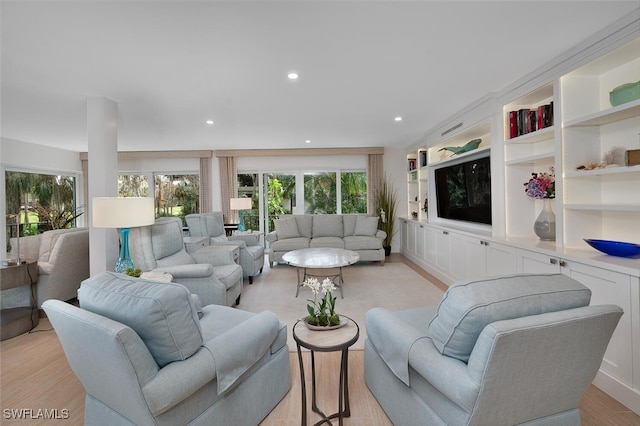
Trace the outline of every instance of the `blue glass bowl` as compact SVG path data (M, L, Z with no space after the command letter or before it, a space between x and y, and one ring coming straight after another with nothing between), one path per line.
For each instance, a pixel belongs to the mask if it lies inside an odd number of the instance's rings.
M640 255L640 245L634 243L614 241L595 239L584 239L584 241L594 248L606 254L621 257L632 257Z

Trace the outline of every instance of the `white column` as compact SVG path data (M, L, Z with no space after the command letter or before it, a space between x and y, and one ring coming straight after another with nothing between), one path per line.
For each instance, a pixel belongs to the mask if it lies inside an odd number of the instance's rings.
M117 196L117 172L118 168L117 145L117 103L109 99L100 97L88 97L87 102L88 172L88 201L86 199L90 230L90 272L91 276L107 270L113 270L118 257L118 234L116 229L108 229L94 228L92 221L92 198L102 196Z

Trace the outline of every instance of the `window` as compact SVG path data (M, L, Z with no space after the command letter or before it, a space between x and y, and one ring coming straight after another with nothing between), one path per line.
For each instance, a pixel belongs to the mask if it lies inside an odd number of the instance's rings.
M149 184L147 175L120 175L118 179L118 197L145 197L149 196Z
M183 218L188 214L199 213L199 174L177 174L173 175L163 174L154 174L155 217L171 216Z
M285 214L336 214L367 213L367 172L362 170L353 171L335 171L252 173L238 173L238 180L239 184L238 193L239 197L251 197L253 201L251 213L245 211L245 223L249 216L251 221L247 229L262 229L269 232L274 230L274 220ZM301 199L305 200L301 204L296 201ZM260 189L258 182L263 182ZM257 227L261 223L263 227Z
M304 212L308 214L335 214L337 211L336 188L336 172L306 172L304 175Z
M21 236L38 234L48 230L77 227L76 219L84 213L84 207L77 205L76 194L76 176L71 176L33 173L18 171L5 171L6 216L14 218L19 214L19 230L16 220L7 220L7 251L10 238L16 236L19 231Z
M367 173L363 171L343 172L340 173L341 191L341 210L343 214L356 213L367 213Z
M251 198L252 202L252 206L251 210L244 210L244 221L246 229L256 230L260 229L259 202L259 188L258 173L246 173L244 174L238 174L238 196L242 198Z

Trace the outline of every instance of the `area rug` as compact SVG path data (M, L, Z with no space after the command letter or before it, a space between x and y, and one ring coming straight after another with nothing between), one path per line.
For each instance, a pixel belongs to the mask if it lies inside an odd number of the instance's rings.
M370 262L364 262L343 268L344 281L343 290L344 298L340 298L339 292L334 293L338 296L336 304L336 311L353 319L360 326L360 339L350 348L354 350L363 350L366 336L364 320L365 313L372 308L381 307L394 311L438 304L443 294L441 290L403 263L398 262L381 264ZM252 312L260 312L264 310L272 310L288 327L288 343L290 352L297 349L291 331L296 321L306 315L307 299L314 297L308 288L301 288L298 297L295 297L297 279L295 267L281 264L271 268L265 265L263 273L255 277L253 285L245 282L240 303L237 308ZM323 271L315 270L315 274Z

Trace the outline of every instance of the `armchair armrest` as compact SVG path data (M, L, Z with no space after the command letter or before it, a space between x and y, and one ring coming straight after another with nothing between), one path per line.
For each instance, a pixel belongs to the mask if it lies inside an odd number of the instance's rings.
M259 313L220 335L203 344L212 354L215 364L219 394L225 391L235 383L238 378L255 364L270 348L278 332L280 323L275 314L269 311Z
M251 246L260 245L259 238L259 234L246 234L231 236L230 235L229 240L234 242L241 243L241 248L245 248L245 246Z
M151 271L154 272L170 273L175 279L184 278L204 278L214 275L213 266L209 264L204 263L200 264L190 264L169 266L159 267Z
M202 348L192 356L183 361L169 363L164 367L150 380L142 386L143 393L150 410L155 416L164 412L183 401L190 395L215 378L215 363L209 351Z
M398 318L390 312L382 308L372 308L365 316L365 321L368 337L377 350L380 356L396 376L406 384L409 385L409 356L412 346L419 340L428 338L408 323Z
M387 237L387 233L385 231L381 230L377 230L376 237L377 238L381 240L383 240Z

